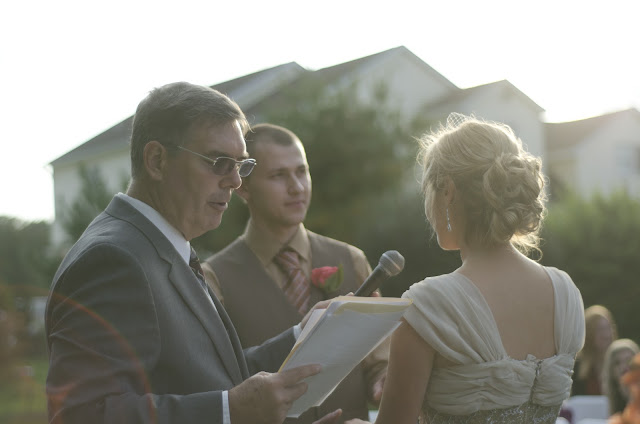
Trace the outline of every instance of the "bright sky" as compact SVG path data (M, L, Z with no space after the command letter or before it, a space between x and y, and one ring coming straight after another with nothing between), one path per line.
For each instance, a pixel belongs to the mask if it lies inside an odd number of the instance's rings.
M183 0L172 2L157 0L112 0L107 2L34 0L30 1L4 1L0 7L0 134L3 149L0 158L0 214L28 220L53 219L53 183L48 163L134 113L137 103L154 87L179 79L208 86L293 60L308 69L319 69L403 45L460 88L507 79L547 111L546 121L574 120L629 107L640 107L640 61L638 57L637 0L578 1L570 0L459 0L455 1L359 0L247 0L243 1Z

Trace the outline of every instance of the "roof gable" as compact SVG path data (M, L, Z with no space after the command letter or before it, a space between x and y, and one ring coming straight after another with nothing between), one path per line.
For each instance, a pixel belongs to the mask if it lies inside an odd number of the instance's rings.
M382 62L396 60L401 56L406 60L414 62L449 91L456 91L460 89L414 54L404 46L399 46L394 48L346 62L314 71L308 71L297 78L280 90L275 92L270 96L265 97L250 108L244 110L248 117L255 116L261 117L263 111L280 107L290 101L292 94L306 92L310 87L325 86L337 86L341 83L348 83L352 81L357 81L360 75L365 75Z
M640 120L640 111L634 108L630 108L576 121L572 121L555 123L545 123L548 150L552 151L563 148L574 146L580 143L590 135L603 127L624 116L633 116Z
M246 84L254 81L269 73L292 66L304 69L295 62L289 62L289 63L278 65L274 67L265 69L246 75L230 80L213 85L211 87L225 94L229 95L245 85Z
M54 160L49 164L54 167L59 166L69 163L73 163L96 155L127 148L131 135L133 116L130 116L114 126L92 138L79 146Z
M507 90L526 103L533 107L536 112L542 112L545 110L529 97L507 80L501 80L489 83L458 90L453 93L449 96L429 105L431 108L438 109L453 109L457 105L463 102L467 99L479 93L485 92L489 90Z
M290 62L217 84L210 87L225 94L236 101L242 109L251 104L258 90L253 91L247 96L247 87L262 86L271 90L276 90L280 87L276 83L279 79L295 78L299 74L306 72L300 65L294 62ZM49 164L54 167L76 162L96 155L127 148L130 140L134 115L122 121L54 160Z
M318 70L314 72L314 76L326 82L333 82L338 80L342 77L348 75L352 75L358 71L363 70L379 61L387 60L391 60L400 55L407 56L409 60L415 61L427 72L439 80L439 82L452 89L459 89L454 84L404 46L399 46L384 51L343 63Z

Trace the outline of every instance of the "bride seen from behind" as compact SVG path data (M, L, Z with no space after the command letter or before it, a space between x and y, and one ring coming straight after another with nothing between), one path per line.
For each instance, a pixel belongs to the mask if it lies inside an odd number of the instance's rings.
M538 248L538 234L544 215L544 181L540 160L524 150L521 142L507 125L452 113L444 127L422 139L420 158L423 172L422 185L425 201L425 213L442 249L460 251L462 265L452 273L428 278L411 286L403 296L413 299L413 305L406 311L402 324L393 334L388 372L376 423L451 423L554 423L563 401L569 397L574 360L584 341L584 309L579 291L566 273L555 268L544 267L522 254ZM355 424L363 421L351 420L347 424Z

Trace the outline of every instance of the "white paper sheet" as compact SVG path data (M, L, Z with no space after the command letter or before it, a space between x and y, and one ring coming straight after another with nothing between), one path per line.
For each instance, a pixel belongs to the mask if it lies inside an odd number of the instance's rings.
M343 379L347 375L380 343L396 329L405 310L412 302L408 299L386 298L366 298L350 296L343 296L334 299L326 310L320 312L316 322L309 321L291 352L281 368L280 371L308 364L321 364L323 369L320 373L305 380L308 384L308 391L295 401L288 413L288 417L297 417L311 407L320 405Z

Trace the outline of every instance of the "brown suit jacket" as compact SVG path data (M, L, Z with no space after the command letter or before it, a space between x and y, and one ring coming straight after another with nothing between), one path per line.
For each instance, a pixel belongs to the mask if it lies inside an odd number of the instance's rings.
M223 295L225 307L243 345L251 345L267 339L300 322L302 317L288 301L277 283L266 273L259 260L247 245L243 239L236 239L233 243L207 260L207 264L212 268L216 275ZM343 408L342 421L354 418L368 419L367 392L366 383L362 367L358 366L347 376L320 407L310 409L297 419L287 419L284 423L311 423L337 408ZM312 285L311 289L311 303L356 291L363 281L357 281L351 256L345 243L319 235L307 230L312 252L312 268L342 264L344 275L343 282L336 292L326 293Z

